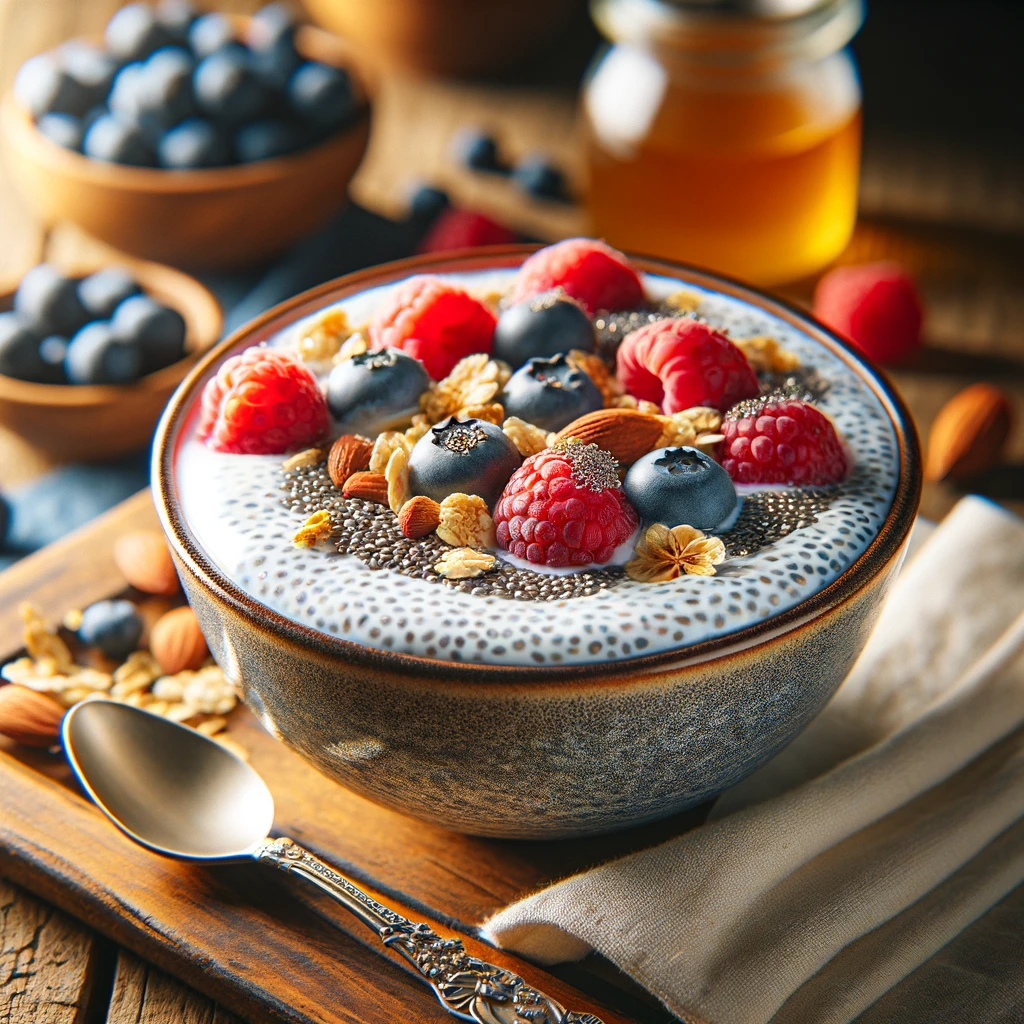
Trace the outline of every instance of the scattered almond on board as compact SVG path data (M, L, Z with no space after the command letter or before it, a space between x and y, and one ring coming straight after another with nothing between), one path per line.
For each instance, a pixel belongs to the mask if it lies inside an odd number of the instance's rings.
M153 530L138 530L121 535L114 544L113 555L115 563L128 583L142 592L160 595L173 595L179 592L180 584L163 534Z
M16 684L0 685L0 734L26 746L49 747L56 743L59 735L61 722L65 709L50 696Z
M964 389L948 401L935 418L929 435L925 465L925 479L932 482L963 479L984 471L1000 461L1013 424L1012 407L1006 394L996 386L979 382Z
M209 656L208 648L195 614L190 607L184 606L168 611L155 622L150 632L149 641L150 651L166 675L173 675L185 670L198 670Z

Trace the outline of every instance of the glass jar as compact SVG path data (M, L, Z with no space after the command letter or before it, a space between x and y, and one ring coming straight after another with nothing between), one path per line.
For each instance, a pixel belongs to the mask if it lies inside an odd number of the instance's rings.
M695 264L764 286L792 281L819 271L844 249L852 233L856 214L861 134L859 79L847 45L864 20L860 0L592 0L593 19L612 43L591 70L582 93L589 180L588 204L594 232L621 249Z

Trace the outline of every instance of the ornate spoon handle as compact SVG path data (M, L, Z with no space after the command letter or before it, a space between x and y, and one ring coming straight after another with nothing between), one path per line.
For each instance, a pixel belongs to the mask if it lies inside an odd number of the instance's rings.
M568 1011L558 1003L525 983L518 975L468 955L461 940L441 938L425 924L415 924L370 897L347 878L289 838L267 839L255 851L254 858L303 877L331 896L377 933L384 946L400 954L417 970L431 987L444 1007L455 1017L480 1024L604 1024L597 1016Z

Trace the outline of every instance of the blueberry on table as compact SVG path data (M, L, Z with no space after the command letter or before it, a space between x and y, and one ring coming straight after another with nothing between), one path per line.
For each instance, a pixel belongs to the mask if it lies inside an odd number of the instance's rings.
M139 84L144 112L152 114L165 124L174 126L194 113L195 107L192 86L192 77L196 62L187 50L177 46L162 48L150 56L143 66L141 78Z
M13 92L16 98L36 119L48 113L65 113L80 116L92 105L89 93L63 68L58 56L46 53L32 58L22 65L16 75L13 85Z
M578 350L589 352L596 350L597 341L593 324L583 309L560 290L554 290L508 307L499 317L493 339L493 354L516 368L532 357L547 357L563 352Z
M417 182L411 189L408 206L408 216L410 220L424 228L433 222L441 212L451 205L450 199L447 193L441 189Z
M68 277L51 264L43 263L32 268L23 276L14 297L13 308L22 321L41 338L53 333L68 337L89 321L89 315L82 305L77 294L78 283L75 279Z
M159 140L157 152L159 166L169 169L184 170L220 167L230 162L231 154L229 144L221 129L209 121L199 118L190 118L169 131Z
M190 0L162 0L156 5L155 12L157 21L168 34L176 45L187 46L190 29L199 17L199 13Z
M90 158L106 162L150 168L155 162L155 155L142 125L110 114L97 119L87 131L83 141L83 153Z
M328 377L326 389L327 403L332 416L349 432L372 436L408 421L419 409L419 398L430 386L430 378L422 363L398 349L387 348L357 355L334 366Z
M67 383L67 377L64 363L68 346L68 339L57 335L51 335L39 343L38 352L45 369L44 383L63 384Z
M83 124L81 119L69 114L52 113L43 115L35 124L39 132L51 141L70 150L77 151L81 149L84 132Z
M494 137L475 128L462 129L455 136L452 143L453 156L464 166L472 170L495 173L504 173L504 167L499 156L498 144Z
M131 3L119 9L108 22L104 34L104 40L107 50L122 62L143 60L161 46L170 45L173 41L171 34L159 21L154 10L146 3Z
M589 376L571 365L563 353L549 358L534 357L514 373L506 384L501 400L507 416L515 416L548 431L558 431L579 417L602 408L604 404L601 393Z
M288 97L291 107L301 116L324 130L336 129L352 117L357 107L350 77L346 71L329 65L308 61L296 70L288 84Z
M60 47L58 52L61 65L65 71L85 92L87 99L86 106L90 107L104 103L119 66L116 60L96 45L80 40L72 40Z
M228 49L222 49L203 59L196 68L193 78L193 87L196 101L200 109L209 116L231 122L238 123L252 119L262 114L267 107L267 93L264 85L246 57Z
M87 325L70 339L65 359L65 369L70 383L84 385L115 384L126 383L136 380L142 371L143 355L138 344L115 337L108 321L96 321Z
M302 133L295 125L279 119L270 119L251 122L241 127L236 131L234 138L234 150L237 160L242 163L250 163L288 155L301 148L305 140Z
M688 525L701 530L723 529L738 508L738 498L732 481L726 470L711 458L695 448L684 446L658 449L644 456L629 468L623 484L626 495L646 524L660 523L670 528L679 525Z
M137 349L141 354L142 363L141 372L148 373L169 365L183 358L185 351L186 325L183 317L178 311L160 303L145 295L137 295L127 299L118 306L110 323L111 332L116 339Z
M430 429L415 445L409 457L409 482L412 495L425 495L439 502L452 493L478 494L492 508L509 479L523 461L519 451L499 426L473 417L463 421L450 417Z
M537 198L556 200L564 200L567 194L565 180L561 171L550 163L544 155L531 154L518 161L512 172L512 177L523 191Z
M111 317L118 306L128 298L141 292L141 287L132 274L120 267L107 267L95 272L81 280L78 285L78 298L91 319L107 320Z
M212 12L201 16L192 24L188 33L188 43L197 60L202 60L223 48L236 44L236 49L241 50L236 41L234 27L229 19L223 14Z
M135 606L130 601L120 599L99 601L84 610L78 631L78 637L83 643L97 647L108 657L115 660L121 660L136 649L142 634L143 622Z
M0 313L0 374L22 380L40 382L46 377L46 367L39 355L39 337L13 312Z

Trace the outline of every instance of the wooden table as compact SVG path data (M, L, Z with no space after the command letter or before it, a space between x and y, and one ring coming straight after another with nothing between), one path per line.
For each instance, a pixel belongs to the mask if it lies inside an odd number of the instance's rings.
M870 118L862 192L862 221L844 262L893 257L917 269L928 301L927 348L913 365L894 374L924 436L938 408L968 381L993 378L1011 392L1019 413L1024 411L1024 180L1018 158L985 157L950 142L873 137ZM579 209L529 201L514 194L507 183L461 172L448 157L448 142L455 129L469 122L497 130L511 154L539 148L550 152L578 179L574 97L569 89L485 86L386 78L382 84L371 147L352 194L366 206L390 214L399 214L407 182L416 177L442 184L458 203L484 210L532 235L554 238L586 230ZM11 1024L227 1024L236 1018L197 993L32 896L0 878L0 1019ZM6 89L21 59L68 37L96 31L119 0L0 0L0 89ZM17 273L48 253L80 253L97 245L66 226L45 234L23 209L0 171L0 278ZM10 433L0 432L0 489L23 483L48 468L51 462ZM1024 432L1018 431L1010 451L1010 463L983 481L993 496L1024 513ZM942 516L959 496L953 487L928 485L923 512ZM247 0L217 4L242 11L258 5ZM806 285L791 292L803 300L809 295Z

